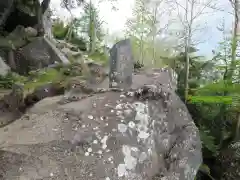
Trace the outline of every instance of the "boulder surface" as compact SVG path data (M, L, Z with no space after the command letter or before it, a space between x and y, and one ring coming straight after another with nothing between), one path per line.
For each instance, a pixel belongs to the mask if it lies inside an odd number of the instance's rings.
M193 180L202 161L199 133L185 105L175 93L172 87L172 82L168 70L155 69L142 71L133 76L133 84L130 90L110 89L106 88L94 89L91 93L76 101L60 104L62 96L47 98L34 105L23 117L3 129L0 129L0 145L1 149L0 158L1 165L0 170L1 179L11 180L24 179L46 179L113 180L148 180L152 179L167 180L176 180L180 179Z

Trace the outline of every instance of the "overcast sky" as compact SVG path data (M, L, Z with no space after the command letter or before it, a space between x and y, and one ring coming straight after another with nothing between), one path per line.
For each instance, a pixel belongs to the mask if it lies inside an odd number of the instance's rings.
M127 18L131 17L132 12L132 8L134 4L134 0L119 0L117 3L118 11L113 11L110 3L101 3L98 9L100 10L100 17L106 22L105 24L105 28L109 29L110 33L114 33L121 32L121 31L124 27L125 21L126 23ZM63 18L68 18L69 16L69 12L68 14L67 10L61 8L60 5L60 0L52 0L52 2L51 7L57 10L56 12L58 16L62 17ZM73 10L73 14L77 16L80 14L80 9L78 8Z
M99 5L100 16L105 22L105 29L108 29L110 34L114 34L121 35L123 31L127 18L131 17L132 13L132 9L134 5L134 0L118 0L117 5L118 10L114 12L111 8L111 4L106 2ZM224 17L226 21L226 27L232 27L232 17L228 13L220 12L215 13L200 17L198 22L203 23L207 22L208 28L203 32L199 34L199 37L205 41L205 42L198 45L198 48L202 51L199 53L206 55L211 54L212 49L214 49L221 38L221 33L217 31L216 27ZM51 0L51 8L56 9L56 15L64 19L69 18L69 13L64 9L60 8L60 0ZM228 0L217 0L218 4L223 3L219 6L223 9L231 11L231 8ZM78 8L72 11L74 15L78 16L80 13L80 9ZM206 0L201 0L202 2ZM97 1L99 0L94 0Z

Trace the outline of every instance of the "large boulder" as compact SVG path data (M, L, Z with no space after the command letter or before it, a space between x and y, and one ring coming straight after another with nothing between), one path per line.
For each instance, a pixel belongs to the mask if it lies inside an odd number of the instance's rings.
M25 46L17 50L15 54L16 59L15 60L18 68L19 67L20 67L18 71L19 71L20 74L25 74L32 70L37 70L35 69L43 68L55 63L56 62L68 63L69 61L68 60L47 38L43 37L38 37L40 38L37 38L33 41Z
M12 90L7 91L6 89L2 96L0 96L0 127L1 127L5 126L11 122L12 122L21 116L23 107L24 109L24 93L23 88L19 85L13 85Z
M130 90L124 91L117 89L95 89L89 94L80 100L62 105L57 103L61 98L54 99L50 98L45 99L31 108L27 114L19 120L8 126L8 131L0 129L0 144L3 151L0 155L1 163L0 173L3 179L52 179L111 180L148 180L153 178L161 180L178 180L180 179L193 180L202 161L201 152L201 145L199 137L199 133L186 107L171 87L172 82L168 71L156 70L143 71L133 76L133 84ZM12 160L8 157L11 156Z
M5 62L1 56L0 57L0 75L3 76L7 75L8 71L9 73L10 68Z

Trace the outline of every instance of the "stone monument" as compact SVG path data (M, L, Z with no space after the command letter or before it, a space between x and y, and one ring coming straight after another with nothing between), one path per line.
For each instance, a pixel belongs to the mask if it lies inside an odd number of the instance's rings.
M131 47L131 43L129 39L125 39L127 40L123 40L115 44L110 51L110 63L109 82L109 87L112 88L117 88L126 89L130 87L132 83L132 75L134 66L133 65L133 57Z

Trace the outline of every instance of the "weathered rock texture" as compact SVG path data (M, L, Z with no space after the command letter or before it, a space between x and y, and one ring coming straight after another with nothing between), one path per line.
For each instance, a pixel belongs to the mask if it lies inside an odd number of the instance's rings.
M0 129L0 134L1 140L7 140L0 142L2 149L0 156L1 165L0 170L1 178L10 180L21 179L46 179L113 180L148 180L158 176L158 179L165 180L176 180L180 179L193 180L200 164L202 163L201 152L201 146L198 131L191 118L185 106L171 88L171 80L167 71L157 70L150 70L141 72L133 77L133 83L131 91L122 91L119 89L99 89L78 101L72 102L62 105L57 104L61 97L57 97L41 101L32 108L29 111L21 120L15 122L6 129Z
M0 75L3 76L4 76L9 72L10 68L9 67L1 57L0 58Z
M11 67L11 69L21 74L25 74L32 70L45 67L56 62L69 63L68 59L65 56L60 50L56 48L54 43L50 39L52 38L51 31L51 22L48 7L50 0L44 0L40 4L38 0L29 1L15 0L3 2L0 3L0 47L5 53L4 57L1 53L2 58L6 60L7 64ZM39 17L39 10L43 13ZM44 35L43 30L45 33L45 38Z
M24 104L24 94L22 86L14 85L11 91L3 95L3 97L0 97L0 127L4 126L12 122L21 116L21 108L23 108Z
M110 80L109 87L113 87L122 88L126 89L130 87L132 83L132 75L134 68L134 62L132 53L131 48L131 43L130 39L127 39L120 41L113 46L110 51L110 67L109 78Z

